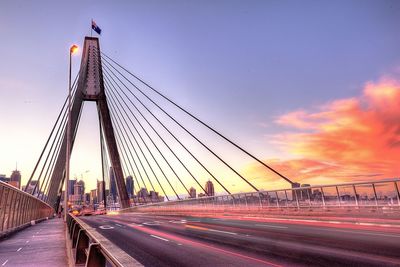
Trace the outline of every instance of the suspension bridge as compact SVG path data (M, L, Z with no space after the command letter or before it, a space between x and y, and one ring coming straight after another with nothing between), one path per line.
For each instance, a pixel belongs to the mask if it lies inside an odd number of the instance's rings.
M47 256L54 259L62 249L68 252L71 265L102 266L228 266L258 266L327 265L400 266L400 230L400 178L392 178L354 183L321 185L301 185L295 178L287 176L266 163L230 137L207 123L120 64L109 55L101 51L98 37L85 37L80 69L71 86L71 97L65 100L24 189L20 190L0 182L0 233L4 240L0 244L0 265L7 266L27 265L18 255L27 252L29 242L39 247L44 243L28 239L54 233L53 243L65 242L65 247L50 246ZM68 177L66 163L73 150L84 105L88 101L96 103L99 124L102 177L97 197L104 211L108 208L106 184L115 183L117 210L108 210L108 214L92 216L78 216L68 213L64 222L57 218L51 219L56 213L70 211L63 193ZM265 176L286 182L286 188L261 190L248 175L239 168L230 153L234 153L239 159L254 161L265 170ZM125 177L131 177L138 193L129 193L125 181ZM235 191L234 184L246 189L245 193ZM66 236L59 230L65 222ZM43 265L56 266L50 260ZM226 153L222 146L234 152ZM200 190L199 198L194 186Z

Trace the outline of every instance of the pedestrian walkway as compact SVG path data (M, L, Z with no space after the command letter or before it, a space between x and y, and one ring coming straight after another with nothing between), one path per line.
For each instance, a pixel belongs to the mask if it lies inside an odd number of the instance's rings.
M68 266L66 245L65 238L65 233L63 220L59 218L54 218L29 227L7 238L0 241L0 267L8 266L12 267L16 266L33 267L45 267L49 266L56 267L64 267Z

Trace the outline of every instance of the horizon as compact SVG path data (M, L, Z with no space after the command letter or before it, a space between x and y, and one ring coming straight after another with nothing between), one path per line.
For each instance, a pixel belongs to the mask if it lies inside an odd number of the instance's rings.
M93 8L89 2L82 3L82 10L76 11L73 4L54 5L44 1L38 4L14 5L4 1L0 5L0 35L4 41L0 55L4 62L0 68L0 104L4 111L0 123L4 129L0 143L0 172L8 176L17 160L22 177L21 186L26 183L67 92L67 54L69 45L76 43L81 49L83 36L89 34L92 16L101 29L100 44L103 51L170 97L208 123L296 182L314 184L329 184L399 177L400 169L397 163L397 156L400 151L399 129L396 123L400 117L400 72L399 37L395 26L399 21L400 3L388 1L381 3L367 0L362 8L354 3L318 3L311 10L305 5L285 5L256 1L249 5L239 2L228 3L223 1L211 7L197 3L170 2L134 3L121 2L119 6L101 2ZM86 103L71 161L71 178L83 179L90 188L101 178L99 139L97 116L93 103ZM221 151L262 190L281 188L288 185L251 161L221 145ZM250 191L245 184L234 181L229 173L221 170L218 174L237 192ZM73 59L73 76L78 72L81 50ZM30 23L36 33L27 32L25 26ZM49 17L39 17L42 8L48 13ZM213 140L213 135L204 133L203 138ZM137 16L129 16L133 9ZM199 188L191 181L193 186L199 192Z

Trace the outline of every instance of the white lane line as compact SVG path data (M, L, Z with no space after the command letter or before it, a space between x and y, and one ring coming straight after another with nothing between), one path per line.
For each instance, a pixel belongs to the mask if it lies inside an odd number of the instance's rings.
M169 242L169 240L155 235L149 235L151 236L158 239L168 242Z
M116 223L114 224L120 227L122 227L122 225Z
M141 224L152 226L156 226L161 224L160 223L155 221L156 222L145 222Z
M1 265L4 266L5 266L9 260L8 259Z
M264 224L255 224L255 226L267 227L272 228L286 229L289 227L283 226L270 225Z
M16 251L18 252L23 248L21 247Z
M209 229L209 231L223 233L233 235L237 235L237 233L224 231L217 230L211 229Z

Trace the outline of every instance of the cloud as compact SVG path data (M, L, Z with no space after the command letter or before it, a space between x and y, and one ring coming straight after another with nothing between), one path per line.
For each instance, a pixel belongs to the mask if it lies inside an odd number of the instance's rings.
M284 114L276 119L275 123L285 128L285 132L276 136L272 144L277 144L296 159L276 161L266 161L279 170L298 181L310 183L328 183L354 181L398 177L400 173L400 82L389 78L384 78L376 82L369 82L365 84L361 96L357 97L336 100L310 110L304 109ZM260 178L261 169L255 165L249 167L247 171Z

